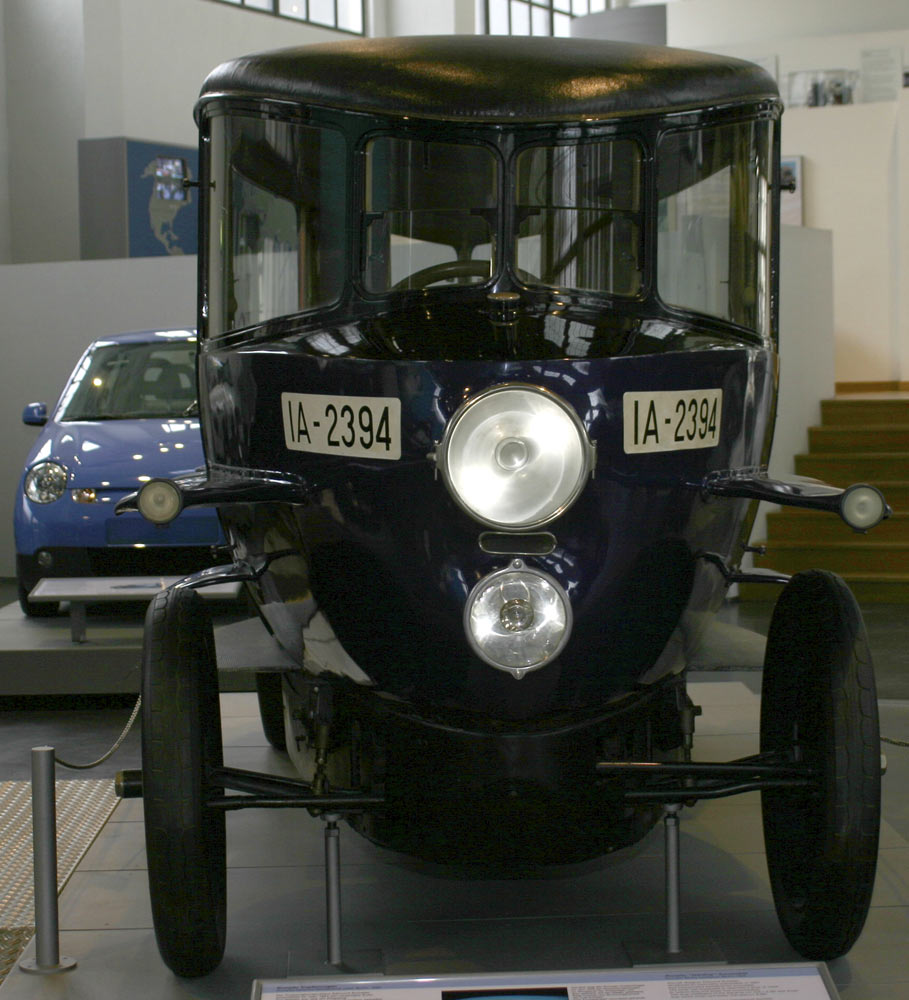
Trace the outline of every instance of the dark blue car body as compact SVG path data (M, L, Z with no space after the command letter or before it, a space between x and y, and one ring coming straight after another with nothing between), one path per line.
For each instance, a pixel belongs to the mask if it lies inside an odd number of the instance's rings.
M224 947L224 812L248 806L301 806L327 820L327 858L339 817L379 844L434 863L514 875L542 865L584 861L635 843L663 816L694 800L762 789L777 908L792 942L810 958L842 954L857 936L867 910L877 838L875 821L834 830L835 815L877 816L872 680L855 600L833 574L787 576L748 568L746 554L758 500L839 513L854 530L867 530L890 512L875 489L772 480L767 471L777 401L780 101L775 82L756 65L704 53L574 39L456 37L359 40L241 57L214 70L199 97L201 192L198 381L205 468L192 476L150 483L118 507L166 524L177 512L216 507L233 561L185 580L151 604L144 653L145 819L155 927L164 959L180 974L201 975L219 962ZM695 715L685 679L732 584L744 581L786 584L767 647L769 691L759 755L719 765L692 759ZM218 723L214 647L196 587L242 579L281 652L276 682L259 690L268 739L291 756L299 782L224 766ZM172 856L194 877L185 887L169 884ZM845 902L831 908L819 887L837 884ZM195 927L191 948L174 914L187 912ZM842 762L862 760L863 775L841 775ZM828 710L844 690L848 706Z

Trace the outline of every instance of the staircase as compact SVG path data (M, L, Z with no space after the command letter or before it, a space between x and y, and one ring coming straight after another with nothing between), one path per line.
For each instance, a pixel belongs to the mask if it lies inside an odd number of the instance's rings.
M791 574L809 568L829 569L845 578L860 604L875 603L909 604L909 393L879 393L864 395L845 395L821 402L822 426L809 428L809 453L796 456L795 473L842 487L862 481L879 487L895 514L866 534L855 533L834 514L783 508L767 515L767 555L755 558L755 565ZM780 591L776 585L743 585L739 598L749 601L775 601Z

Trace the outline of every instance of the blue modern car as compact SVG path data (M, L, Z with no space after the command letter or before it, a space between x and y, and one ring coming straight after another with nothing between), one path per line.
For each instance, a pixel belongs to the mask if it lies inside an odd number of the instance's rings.
M224 542L217 516L212 508L193 508L165 526L155 526L137 514L114 517L116 501L151 479L189 473L204 464L197 412L195 367L196 333L191 328L127 333L94 341L78 362L51 414L44 402L27 404L22 421L43 428L28 456L18 490L14 515L19 599L24 613L34 617L56 613L56 605L29 601L29 592L42 577L151 574L186 574L213 564L216 547Z

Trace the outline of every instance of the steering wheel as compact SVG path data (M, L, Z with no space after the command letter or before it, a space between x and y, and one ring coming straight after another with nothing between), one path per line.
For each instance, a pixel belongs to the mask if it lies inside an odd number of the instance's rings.
M417 271L393 285L390 291L396 291L423 288L434 282L453 278L472 277L489 277L490 271L490 264L488 260L473 259L449 261L428 266Z

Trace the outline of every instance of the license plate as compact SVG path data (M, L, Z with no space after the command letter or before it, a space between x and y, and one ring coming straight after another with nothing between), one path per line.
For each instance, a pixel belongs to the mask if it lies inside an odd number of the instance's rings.
M286 447L290 450L389 460L398 460L401 454L400 411L400 399L390 397L343 396L284 392L281 396L282 413Z
M698 390L644 392L628 392L623 395L624 450L626 454L706 448L714 447L719 441L723 394L721 389L702 389Z

